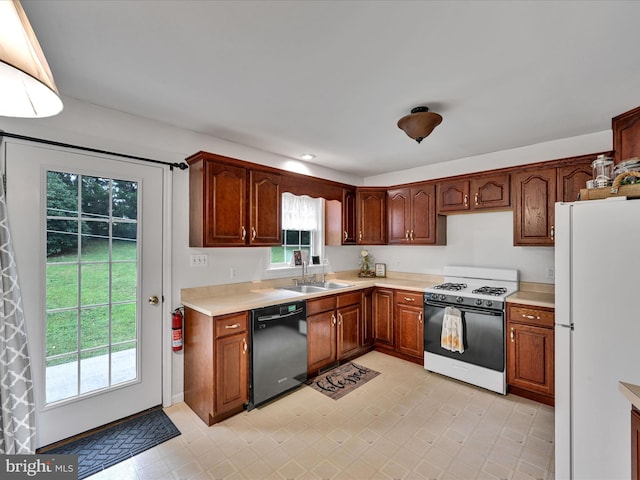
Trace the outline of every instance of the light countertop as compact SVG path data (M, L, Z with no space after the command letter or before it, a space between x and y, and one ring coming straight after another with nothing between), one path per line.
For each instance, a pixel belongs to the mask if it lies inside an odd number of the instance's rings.
M619 389L622 394L638 409L640 409L640 386L623 382L619 382Z
M279 287L293 284L291 279L284 279L215 286L190 288L181 290L181 301L183 305L209 316L216 316L263 307L276 304L308 299L354 291L374 286L422 292L428 287L442 282L441 277L430 275L401 274L397 276L381 278L360 278L354 273L344 272L339 274L328 275L326 280L349 284L349 287L334 289L323 292L308 294L285 290Z
M521 290L507 297L506 301L510 303L514 303L552 308L555 308L555 295L552 293L541 291L536 291Z

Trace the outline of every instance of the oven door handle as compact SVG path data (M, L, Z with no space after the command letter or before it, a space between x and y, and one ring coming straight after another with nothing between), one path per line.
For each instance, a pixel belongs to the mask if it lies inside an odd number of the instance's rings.
M440 308L446 308L447 306L451 306L460 310L463 312L468 312L479 313L485 315L499 316L503 316L503 312L494 310L488 310L466 306L453 305L429 301L425 301L425 305L433 306Z

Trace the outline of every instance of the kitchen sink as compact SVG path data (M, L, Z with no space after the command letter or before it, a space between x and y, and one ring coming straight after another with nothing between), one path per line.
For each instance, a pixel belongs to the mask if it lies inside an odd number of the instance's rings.
M300 285L280 287L281 289L303 293L314 293L325 292L331 290L349 287L353 285L349 284L336 282L324 282L320 283L311 285Z

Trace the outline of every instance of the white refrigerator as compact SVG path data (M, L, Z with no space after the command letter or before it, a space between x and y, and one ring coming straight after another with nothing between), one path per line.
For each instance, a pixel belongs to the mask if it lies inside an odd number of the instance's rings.
M555 204L555 271L555 459L556 479L629 480L631 473L630 404L618 390L618 381L640 385L640 199L632 200L619 197L609 199Z

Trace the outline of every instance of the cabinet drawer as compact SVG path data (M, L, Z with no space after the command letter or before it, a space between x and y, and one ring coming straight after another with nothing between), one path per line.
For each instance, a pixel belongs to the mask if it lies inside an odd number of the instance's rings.
M528 307L520 305L511 305L509 308L509 320L515 322L537 325L548 327L554 327L554 311L541 309L533 307Z
M336 306L336 295L331 296L323 297L311 300L307 300L306 306L307 316L322 312L330 310L334 310Z
M222 337L247 331L248 327L248 318L247 311L239 314L232 314L215 318L215 334L216 338Z
M338 308L352 305L359 304L361 300L361 291L357 291L343 294L337 296L337 306Z
M424 295L420 293L405 291L395 291L396 304L401 305L409 305L413 306L422 307L424 300Z

